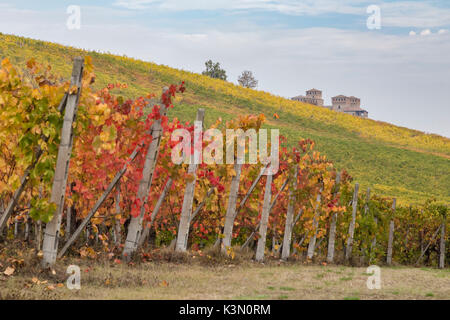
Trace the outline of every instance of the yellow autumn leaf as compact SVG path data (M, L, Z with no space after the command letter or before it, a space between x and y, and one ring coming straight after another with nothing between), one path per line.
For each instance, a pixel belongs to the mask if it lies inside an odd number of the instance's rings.
M5 271L3 273L5 274L3 275L10 276L15 272L15 269L11 267L7 267Z

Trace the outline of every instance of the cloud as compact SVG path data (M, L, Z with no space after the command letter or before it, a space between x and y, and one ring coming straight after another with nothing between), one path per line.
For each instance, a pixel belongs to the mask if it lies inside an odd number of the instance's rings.
M119 7L142 10L149 8L168 11L180 11L201 10L205 11L222 10L228 10L232 11L241 10L262 10L281 13L288 15L307 15L314 16L324 14L347 14L363 16L367 16L366 10L368 6L374 4L374 0L306 0L302 1L294 0L192 0L188 1L184 0L116 0L114 5ZM437 6L430 2L406 1L400 1L388 2L378 1L377 4L381 6L382 22L383 27L416 27L429 28L450 25L450 9Z
M393 2L386 2L381 5L382 13L382 22L383 26L396 27L416 27L429 28L450 25L450 9L436 6L429 2L421 1L423 2L413 1L397 1Z
M162 1L156 0L117 0L114 4L115 6L122 7L129 9L145 9L149 7L150 5L155 4L161 4Z
M426 29L424 30L419 34L422 36L427 36L432 34L430 29Z
M316 15L326 13L360 14L365 12L366 6L370 4L374 0L342 0L338 2L331 0L306 0L302 1L292 0L202 0L192 0L188 1L184 0L116 0L114 6L124 7L130 9L140 9L157 8L165 10L179 11L194 10L248 10L255 9L273 11L294 15Z

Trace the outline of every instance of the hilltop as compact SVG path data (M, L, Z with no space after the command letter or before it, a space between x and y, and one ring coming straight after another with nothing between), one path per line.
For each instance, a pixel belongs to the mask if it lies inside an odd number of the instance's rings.
M219 117L226 121L245 113L264 113L269 120L267 127L280 129L290 143L302 138L310 138L316 141L317 149L328 156L340 168L346 168L363 189L370 186L375 193L390 197L397 197L400 203L420 202L431 197L435 197L442 202L450 203L450 139L443 137L368 119L364 119L299 102L285 99L266 92L243 88L228 82L214 79L201 75L127 57L82 50L51 43L14 36L0 34L0 58L9 58L15 65L24 66L27 60L35 58L38 62L51 65L54 72L68 78L72 65L72 58L79 55L92 57L96 75L95 87L100 88L115 82L128 83L126 93L130 98L160 91L164 85L186 81L187 92L177 100L176 105L169 115L187 121L192 121L195 117L196 110L201 107L206 109L205 121L208 126ZM273 117L274 112L279 115L279 120Z

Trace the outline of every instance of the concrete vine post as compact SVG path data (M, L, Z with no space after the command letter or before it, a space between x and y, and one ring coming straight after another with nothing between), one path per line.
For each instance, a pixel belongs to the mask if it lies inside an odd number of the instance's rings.
M345 255L345 261L349 261L352 255L353 245L354 235L356 220L357 208L358 202L358 198L359 184L357 183L356 182L355 186L352 203L352 218L349 227L349 236L347 242L346 250Z
M153 223L156 216L158 214L167 194L171 188L173 183L173 179L169 178L166 183L164 188L157 201L151 215L150 222ZM148 236L150 232L151 226L147 226L144 230L138 244L138 247L141 247Z
M313 235L308 245L307 256L308 259L312 259L315 251L319 221L319 216L318 218L319 213L318 211L321 201L321 194L323 190L322 188L321 188L318 195L317 194L316 205L314 212L313 225Z
M392 263L393 244L394 240L394 219L396 207L396 200L394 197L393 201L392 210L392 216L390 221L389 230L388 246L387 253L387 259L386 261L388 265L391 265Z
M337 212L334 212L331 220L329 237L327 253L327 262L329 263L333 263L334 259L335 244L336 232L337 216ZM335 185L333 193L333 199L335 199L337 194L338 194L340 186L341 174L342 173L338 172L336 178Z
M182 208L178 231L175 249L175 251L180 252L185 252L187 249L188 239L194 199L194 195L196 182L196 173L198 165L196 158L196 154L200 155L202 146L196 145L199 138L194 137L194 154L191 158L188 170L188 174L191 175L191 181L188 181L186 184ZM198 109L197 113L196 122L196 127L199 126L200 131L203 126L204 116L205 112L204 109Z
M17 239L18 238L19 228L19 222L17 218L17 216L14 220L14 239Z
M377 244L377 236L376 231L378 227L378 218L375 214L374 219L374 221L376 229L375 230L375 235L374 233L370 249L371 254L371 256L376 248Z
M63 256L67 250L79 236L85 227L87 226L91 219L109 196L110 194L116 187L127 170L127 164L132 162L137 156L141 150L141 146L138 145L128 159L128 161L116 175L106 189L102 195L97 201L94 206L91 210L83 220L76 230L67 241L64 246L61 250L58 255L59 258ZM116 199L116 210L120 211L120 206L118 210L117 208L118 198L120 199L120 195ZM89 230L85 230L88 234ZM119 193L119 187L118 189L118 195ZM87 234L87 238L89 237ZM120 237L120 231L119 234Z
M204 199L203 200L197 207L193 212L191 216L191 225L192 225L194 220L196 217L200 212L206 203L208 198L213 194L216 188L213 185L208 191Z
M120 221L117 217L121 215L120 201L121 197L120 190L120 182L118 182L115 188L116 188L116 194L114 199L115 209L115 213L113 230L114 242L117 247L121 244L121 226Z
M292 238L292 231L294 224L294 220L295 198L295 192L297 187L298 168L296 166L294 175L292 181L292 187L289 191L289 201L287 209L284 235L282 249L281 259L285 261L289 258L290 254L290 250Z
M243 249L247 248L250 243L256 235L257 234L257 230L260 228L261 222L260 220L250 235L241 247L241 249ZM276 196L274 198L271 204L269 209L269 213L271 212L276 203L278 198L284 190L287 185L289 181L289 179L286 179Z
M14 210L17 203L27 184L29 180L30 175L33 169L34 169L43 153L41 146L39 145L36 149L34 155L34 159L32 163L28 166L23 175L21 179L19 188L15 191L13 196L10 200L5 210L2 210L2 214L0 216L0 235L2 232L3 228ZM57 109L61 113L65 108L67 103L68 93L66 93L60 103ZM45 136L42 136L42 140L45 142L48 142L49 138Z
M242 164L236 163L234 166L235 174L232 179L229 193L227 210L226 212L221 251L223 254L227 254L228 249L231 245L232 236L234 223L237 213L236 207L240 182L241 173L242 169Z
M58 247L58 243L65 197L67 180L68 176L71 155L73 144L73 130L76 119L78 108L78 104L81 93L82 85L82 78L84 66L84 59L81 57L75 57L70 84L77 87L76 91L70 92L67 98L63 125L57 159L50 201L56 205L56 210L52 218L45 228L43 243L43 258L42 263L43 267L48 267L53 265L56 261Z
M367 215L369 212L369 206L371 190L372 189L368 188L366 194L366 200L364 208L364 215Z
M141 236L143 219L145 214L145 209L148 199L148 195L152 184L153 176L159 152L159 148L162 136L162 117L166 116L167 109L165 105L161 102L159 112L161 117L153 122L150 131L150 135L152 136L152 140L148 147L144 163L143 174L138 189L137 197L140 201L140 211L138 217L132 217L128 229L127 236L122 254L125 261L129 261L131 259L131 255L135 252L138 246L138 242ZM169 88L165 87L163 93L167 92Z
M39 146L35 155L35 159L31 165L26 169L24 175L22 176L20 185L18 189L14 193L6 208L0 216L0 235L6 223L13 212L19 199L25 188L29 180L30 175L32 170L33 170L42 154L42 150Z
M65 238L66 242L69 238L71 233L72 222L71 220L74 209L74 207L75 206L71 205L67 207L66 212L66 223ZM71 193L73 193L74 184L73 183L70 187Z
M237 215L243 207L257 185L263 175L264 171L268 168L266 166L262 168L261 169L257 177L253 182L251 186L244 197L241 201L237 209L236 209L233 217L230 216L230 222L229 222L231 226L229 230L227 230L227 233L230 233L229 237L231 238L231 236L234 224L234 220L236 219ZM218 247L218 246L223 240L219 237L214 246L214 247ZM223 233L224 237L228 237L227 236L224 231ZM231 225L231 221L232 219L232 223ZM233 180L232 183L233 185Z
M439 268L442 269L444 269L445 265L445 242L446 228L446 224L445 217L444 219L441 226L440 246L439 264Z
M441 232L440 239L440 246L439 253L440 251L439 258L439 268L442 269L445 267L445 256L446 250L445 246L446 238L446 225L447 221L448 207L443 207L441 214L442 214Z
M255 260L258 262L262 262L264 259L266 241L267 229L268 222L269 218L271 203L271 198L272 194L271 190L273 177L271 170L266 177L266 182L265 189L264 200L261 217L261 222L259 230L259 237L257 245Z
M368 187L366 193L366 197L364 205L364 210L363 215L364 217L368 215L370 211L369 205L370 199L370 195L371 191L370 187ZM361 242L360 246L359 251L360 249L360 263L363 264L364 264L366 258L367 252L364 248L364 247Z
M439 233L439 231L442 231L442 225L439 225L439 226L433 234L429 242L425 247L421 248L421 253L415 264L417 266L422 259L424 255L435 240Z

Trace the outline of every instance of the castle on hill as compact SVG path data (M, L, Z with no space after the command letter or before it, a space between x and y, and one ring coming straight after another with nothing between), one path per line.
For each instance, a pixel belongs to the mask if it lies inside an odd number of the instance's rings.
M361 100L359 98L352 96L346 97L348 96L340 95L332 97L332 106L324 106L324 101L322 97L322 91L315 89L311 89L307 91L305 96L301 95L292 98L292 100L298 101L310 104L327 108L334 111L341 112L364 118L368 118L368 112L360 107Z

